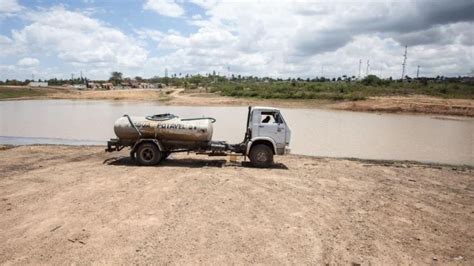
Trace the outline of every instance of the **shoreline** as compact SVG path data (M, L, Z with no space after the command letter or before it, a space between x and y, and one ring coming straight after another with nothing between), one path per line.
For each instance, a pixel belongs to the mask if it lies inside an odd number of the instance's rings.
M346 160L361 163L378 165L383 166L406 167L404 168L411 167L446 168L456 168L466 170L474 170L474 165L441 163L411 160L382 159L371 159L352 157L340 157L324 156L312 155L292 154L280 156L276 156L277 159L288 156L299 158L319 159L338 160ZM101 148L105 150L106 145L98 144L80 144L76 145L72 144L51 144L48 143L44 144L26 144L22 145L6 144L0 144L0 151L21 147L61 147L76 148L80 149L81 147L88 148ZM191 152L192 156L196 156L204 159L208 157L204 155L196 155ZM229 157L228 155L226 156L219 156L214 158L225 159ZM242 158L241 154L236 156ZM116 154L116 152L107 154Z
M186 91L181 88L151 89L138 89L103 91L81 91L59 88L33 89L29 88L36 93L42 93L43 95L16 97L0 99L0 101L33 100L46 100L50 99L67 100L107 100L121 102L150 102L159 103L165 106L259 106L274 106L280 108L292 108L315 109L337 110L361 112L376 113L409 114L434 115L441 115L463 117L474 117L474 99L452 99L438 98L420 95L400 96L371 97L365 100L355 101L304 100L240 98L223 96L213 93ZM12 88L15 90L21 90L23 88ZM0 87L0 92L4 88Z

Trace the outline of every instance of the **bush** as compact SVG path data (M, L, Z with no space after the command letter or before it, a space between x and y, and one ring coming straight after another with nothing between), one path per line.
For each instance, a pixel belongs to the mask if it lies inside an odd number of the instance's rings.
M380 85L384 82L382 80L375 75L369 75L363 79L362 82L365 85Z

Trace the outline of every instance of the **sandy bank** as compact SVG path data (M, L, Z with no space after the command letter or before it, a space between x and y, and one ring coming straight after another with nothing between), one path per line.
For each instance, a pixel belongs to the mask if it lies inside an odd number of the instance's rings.
M264 99L227 97L212 93L192 92L184 92L184 89L178 88L170 88L158 90L154 89L139 89L123 90L101 91L85 91L73 90L61 88L31 89L32 96L24 95L17 97L4 98L3 100L34 99L60 99L93 100L134 101L138 101L159 102L164 105L203 106L246 106L251 105L270 106L292 108L325 108L352 111L398 113L407 113L430 114L462 116L467 116L474 117L474 100L468 99L444 99L418 95L412 96L372 97L366 100L337 102L321 100ZM15 87L14 90L22 90L22 87ZM0 87L0 91L4 89L8 87ZM12 91L12 86L7 88Z

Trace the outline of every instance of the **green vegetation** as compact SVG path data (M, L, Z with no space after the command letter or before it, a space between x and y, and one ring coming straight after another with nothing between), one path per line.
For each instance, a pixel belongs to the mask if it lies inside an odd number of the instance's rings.
M372 96L393 96L424 95L445 98L455 98L474 99L474 81L470 78L462 77L450 78L442 77L413 79L407 76L405 81L386 79L382 79L374 75L370 75L358 82L354 76L350 77L345 75L338 78L328 79L323 77L310 79L284 79L263 78L251 76L233 76L228 78L213 74L184 76L174 74L169 77L153 77L147 82L156 83L162 83L173 86L182 87L189 91L199 89L220 94L226 96L237 97L271 99L315 99L339 101L344 100L363 100Z
M111 73L111 76L109 80L111 82L115 85L117 85L121 83L123 79L123 74L121 72L117 72L115 71Z
M46 91L42 91L39 89L23 88L19 88L1 87L0 90L0 99L20 98L21 97L33 97L44 96L48 93Z
M457 98L474 99L474 84L470 84L458 82L440 82L423 80L406 82L383 80L375 76L370 76L360 81L346 81L326 82L297 80L285 81L261 81L239 82L218 82L211 84L211 91L219 93L226 96L271 99L310 99L333 100L362 100L372 96L419 95L425 95L446 98Z
M370 75L361 80L346 75L336 78L329 79L321 77L303 79L299 78L288 79L234 75L228 77L220 76L214 72L204 75L172 74L168 77L154 77L146 79L138 76L134 78L134 82L144 82L155 84L158 89L164 84L170 86L182 87L189 91L200 91L213 92L225 96L270 99L316 99L337 101L346 100L362 100L374 96L393 96L424 95L445 98L453 98L474 99L474 79L469 77L454 77L448 78L440 76L433 78L421 78L413 79L407 76L404 81L388 79L382 79L374 75ZM1 98L25 97L43 95L42 91L27 89L19 90L11 89L7 90L1 89L0 94ZM66 84L83 84L89 80L82 78L67 80L53 78L48 80L49 86L58 86ZM129 77L124 78L122 72L111 72L109 81L118 84L124 81L133 81ZM0 81L0 85L27 85L29 81L6 80Z

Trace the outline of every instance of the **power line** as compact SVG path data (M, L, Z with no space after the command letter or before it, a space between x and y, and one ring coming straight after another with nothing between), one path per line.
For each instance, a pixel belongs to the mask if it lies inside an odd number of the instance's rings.
M367 77L369 75L370 61L371 60L367 60L366 75Z
M403 66L402 69L402 74L401 79L403 82L405 75L406 68L407 54L407 44L405 47L404 60L402 66Z
M359 67L358 78L360 81L361 75L361 68L362 64L362 60L361 58L359 62Z

